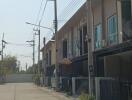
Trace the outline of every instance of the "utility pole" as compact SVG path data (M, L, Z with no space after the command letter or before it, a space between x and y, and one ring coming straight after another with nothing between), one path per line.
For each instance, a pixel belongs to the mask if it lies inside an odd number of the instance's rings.
M33 59L32 57L33 63L33 71L35 74L34 64L35 66L35 34L33 34L33 40L29 41L25 41L33 44L30 45L33 47Z
M88 14L87 12L87 35L88 49L88 75L89 87L88 85L89 89L89 94L92 95L93 95L93 80L92 79L93 69L92 58L93 60L92 53L92 41L93 27L93 19L92 4L92 0L86 0L86 5Z
M28 68L27 67L28 66L26 62L26 70L26 72Z
M58 69L57 56L57 35L58 25L57 12L57 0L54 0L54 14L55 20L54 20L55 34L55 47L56 55L55 53L56 59L55 68L56 72L55 76L56 84L56 89L58 89L58 80L59 82L58 73Z
M45 79L46 75L46 46L45 48L46 44L46 38L44 36L43 41L44 48L43 51L44 49L43 54L43 63L42 61L43 69L43 80L44 78L43 82L45 84L46 83Z
M40 21L38 27L39 25L39 29L37 30L38 32L39 33L35 35L38 35L38 75L40 75Z
M1 59L3 62L3 58L5 45L6 44L8 43L4 40L4 34L3 32L2 42L2 46L1 55Z
M35 64L35 34L33 34L33 67Z
M2 62L3 60L3 56L4 44L4 34L3 32L2 40L2 44L1 57Z

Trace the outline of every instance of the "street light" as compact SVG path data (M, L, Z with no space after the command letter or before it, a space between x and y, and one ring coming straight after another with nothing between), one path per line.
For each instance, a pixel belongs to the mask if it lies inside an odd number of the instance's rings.
M51 28L39 25L27 22L25 23L33 26L37 26L42 28L47 29L53 32L54 35L54 30Z

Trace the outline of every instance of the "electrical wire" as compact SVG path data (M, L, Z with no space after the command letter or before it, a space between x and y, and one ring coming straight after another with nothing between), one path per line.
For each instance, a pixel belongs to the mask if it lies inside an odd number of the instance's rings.
M28 44L23 44L15 43L7 42L7 45L11 45L20 46L31 46Z
M37 17L35 24L37 24L37 22L38 22L41 11L43 3L44 0L41 0L41 2L39 10Z
M41 23L43 19L43 18L46 8L48 1L49 0L46 0L43 11L42 12L41 18L39 22Z
M41 0L40 6L39 9L35 23L36 25L38 23L39 17L42 9L43 1L45 0ZM33 32L33 29L29 35L30 37ZM32 28L35 29L35 26Z

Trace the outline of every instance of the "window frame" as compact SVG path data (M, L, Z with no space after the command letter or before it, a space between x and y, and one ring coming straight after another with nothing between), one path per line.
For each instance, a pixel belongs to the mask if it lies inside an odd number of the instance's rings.
M102 39L102 24L100 23L96 25L95 26L94 31L95 35L94 33L95 38L94 36L95 43L94 46L95 44L95 49L101 49L102 47L101 43ZM96 33L97 35L96 30L99 25L101 29L100 36L100 41L97 41ZM100 42L100 47L96 47L96 43L99 42Z
M107 18L107 40L109 45L114 45L118 43L118 21L117 16L118 15L114 14L113 15ZM116 28L115 29L115 33L113 32L114 33L110 33L109 28L110 23L109 25L111 19L112 20L114 18L117 20L115 20L116 24L115 23ZM116 40L112 42L110 41L113 40L109 37L115 37L116 35ZM112 25L112 27L113 27L113 26ZM111 29L111 31L112 31L112 30Z

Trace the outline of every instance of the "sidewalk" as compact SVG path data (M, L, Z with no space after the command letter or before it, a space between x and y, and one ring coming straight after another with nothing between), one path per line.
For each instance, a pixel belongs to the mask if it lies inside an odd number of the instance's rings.
M65 93L57 92L52 89L53 88L50 89L46 87L38 87L39 89L47 92L51 95L52 95L60 100L80 100L74 97L68 96L70 97L66 96L66 94Z

